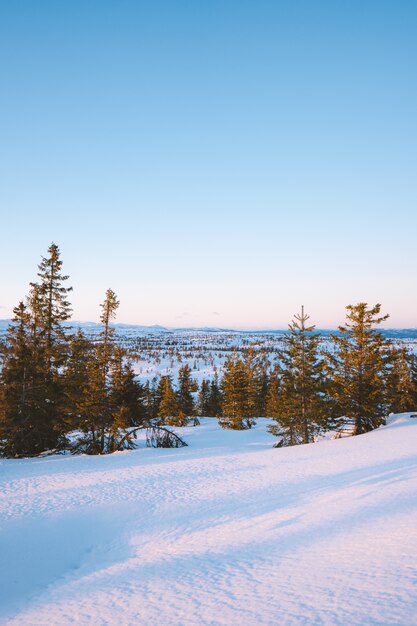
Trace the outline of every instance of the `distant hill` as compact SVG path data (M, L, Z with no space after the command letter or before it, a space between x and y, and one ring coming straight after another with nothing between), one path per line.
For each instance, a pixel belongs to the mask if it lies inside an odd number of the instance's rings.
M158 325L142 325L117 323L113 325L118 334L133 336L138 335L184 333L223 333L271 335L281 335L287 333L287 329L244 330L232 329L227 329L215 327L200 327L196 328L184 327L171 328ZM417 340L417 328L393 328L380 330L384 336L390 339L413 340ZM66 324L68 327L85 329L86 333L96 334L100 331L101 325L96 322L90 322L72 321ZM0 336L4 335L10 323L10 319L0 319ZM337 329L316 329L322 336L327 337L331 334L338 334Z

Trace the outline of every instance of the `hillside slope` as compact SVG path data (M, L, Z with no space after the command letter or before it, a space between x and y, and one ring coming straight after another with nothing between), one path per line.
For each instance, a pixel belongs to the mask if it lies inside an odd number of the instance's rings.
M221 431L214 420L206 419L200 428L181 429L190 447L177 450L142 449L103 457L53 457L40 459L0 461L1 526L0 531L0 623L18 625L116 624L145 626L253 625L417 625L417 420L405 415L393 417L389 425L366 435L285 449L272 449L273 439L266 431L267 420L260 420L253 431L239 432Z

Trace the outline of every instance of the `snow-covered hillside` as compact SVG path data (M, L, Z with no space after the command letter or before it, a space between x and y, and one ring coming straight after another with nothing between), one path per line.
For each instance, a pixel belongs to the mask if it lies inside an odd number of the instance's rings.
M273 439L266 431L267 420L260 420L254 430L241 432L220 431L215 420L205 419L199 428L180 429L190 447L175 450L145 449L102 457L55 457L27 460L1 460L0 465L1 519L0 544L0 622L12 625L118 624L147 626L254 625L403 625L417 625L417 419L404 415L393 418L388 426L363 436L283 449L272 449Z

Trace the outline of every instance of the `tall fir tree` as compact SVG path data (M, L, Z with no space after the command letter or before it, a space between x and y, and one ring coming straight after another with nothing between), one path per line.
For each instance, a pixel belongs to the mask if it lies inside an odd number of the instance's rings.
M78 329L76 333L70 338L68 359L65 371L65 387L67 406L67 416L68 430L76 429L80 427L80 418L79 409L88 393L90 368L93 350L93 345L85 336L82 330Z
M49 256L42 258L38 268L39 283L31 283L32 290L30 298L32 309L33 319L39 329L45 344L45 354L49 371L57 371L65 361L67 354L67 334L62 323L71 318L71 305L67 298L73 287L66 287L65 284L70 276L62 274L62 262L59 247L53 242L48 249Z
M65 388L63 372L68 354L68 341L63 323L70 318L71 310L67 297L72 288L64 286L68 276L62 275L62 263L58 246L52 243L48 250L49 255L42 258L38 271L39 283L32 283L26 306L21 303L15 310L15 324L21 328L20 337L25 347L24 353L31 356L30 374L26 365L18 374L15 368L15 375L24 377L21 383L25 389L25 397L32 397L30 409L26 406L24 420L27 436L24 444L14 445L10 430L6 449L15 455L33 456L48 450L64 447L66 443L65 433L67 428ZM3 395L6 399L12 395L11 380L8 376L9 368L18 365L13 356L15 338L13 324L6 342L9 346L6 351L3 367ZM23 341L22 326L23 317L25 321L25 332ZM20 406L17 414L23 416ZM4 409L3 417L8 410ZM24 352L20 350L21 358Z
M120 415L122 415L125 422L125 427L138 426L143 425L146 419L144 400L144 388L136 378L131 362L127 358L125 350L118 346L114 352L114 356L111 368L110 397L110 403L114 414L119 413L118 424L119 429L122 421Z
M223 395L221 389L217 372L216 372L210 384L210 391L209 395L208 404L207 415L214 417L221 417L223 410L222 411L223 399Z
M277 418L280 416L280 406L281 384L281 380L282 372L280 364L275 364L274 368L273 368L269 377L267 394L266 401L265 415L268 417Z
M177 398L173 388L172 379L171 375L166 375L161 378L159 387L160 389L161 399L159 404L158 415L164 422L173 425L184 425L184 416L180 414Z
M377 304L370 308L367 303L359 303L355 305L347 305L346 325L338 327L339 335L331 335L334 343L334 351L328 351L327 356L332 387L332 394L335 401L335 408L339 413L352 419L354 424L354 434L360 434L369 431L383 423L384 415L387 406L386 389L386 381L391 357L389 343L374 327L379 325L390 316L380 315L381 305Z
M160 397L158 391L155 378L151 381L146 381L144 388L144 402L145 420L150 423L151 421L156 419L158 415L158 409L160 401Z
M178 374L178 385L177 396L178 410L181 415L185 417L192 417L194 414L194 410L195 406L192 389L193 389L193 380L191 374L191 370L190 365L186 364L180 368Z
M222 411L222 415L219 419L219 424L224 428L239 430L250 428L254 424L253 415L253 391L251 387L251 373L248 369L248 367L242 359L231 356L226 360L222 382L221 386L223 395Z
M283 348L281 353L282 371L282 377L280 387L280 399L275 408L277 425L270 427L271 433L281 437L282 445L291 445L311 442L319 431L323 423L323 362L319 354L319 335L313 332L316 326L307 324L309 317L304 311L304 307L301 307L301 313L295 315L289 326L289 332L283 341Z
M268 362L261 353L256 352L252 347L246 351L244 358L244 363L246 371L247 381L246 399L247 405L246 409L247 417L253 421L256 417L265 416L265 406L268 384L268 376L267 372L268 366Z
M102 364L103 372L103 383L105 386L108 373L114 354L114 329L111 325L111 323L116 317L117 310L120 304L119 300L113 290L109 288L106 292L105 301L100 305L101 311L100 320L102 324L102 330L100 334L100 340L98 354Z
M197 408L197 414L200 416L210 416L210 381L203 378L198 395Z
M81 418L81 429L84 434L74 445L74 452L82 451L89 454L105 454L118 450L117 445L124 437L124 433L120 432L127 426L129 417L126 407L115 406L112 402L112 377L115 373L115 355L117 350L112 322L115 318L119 302L114 292L108 288L104 301L100 306L102 312L100 318L102 325L98 343L94 347L87 364L88 372L88 384L84 395L78 407L78 412Z

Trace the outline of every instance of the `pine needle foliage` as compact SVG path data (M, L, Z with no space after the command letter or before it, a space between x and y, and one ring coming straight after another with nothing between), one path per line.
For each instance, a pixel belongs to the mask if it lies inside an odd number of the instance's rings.
M63 324L70 316L71 310L67 295L73 288L64 286L68 276L62 274L62 263L58 246L52 243L48 250L48 256L44 257L38 267L39 282L30 284L30 291L25 304L21 302L14 310L14 317L6 337L6 345L3 356L1 379L2 404L0 411L1 446L3 453L9 456L34 456L49 450L62 449L66 444L66 399L64 378L63 374L68 356L68 343L67 332Z
M372 430L383 423L386 409L386 398L387 380L391 358L390 344L374 327L388 319L389 315L380 315L381 305L377 304L371 308L364 302L353 305L347 305L346 324L338 328L340 334L331 336L334 343L334 351L328 351L327 356L332 386L332 394L336 409L340 414L352 419L354 427L354 434L359 434Z
M222 409L222 414L219 419L219 423L222 427L237 430L242 430L251 428L254 423L253 415L254 401L254 390L252 373L247 364L242 359L232 355L226 360L224 368L224 373L221 386L223 396Z
M281 353L280 377L275 373L272 390L269 399L269 407L272 411L277 424L270 427L270 431L275 435L280 437L280 445L294 445L300 443L311 443L323 426L323 396L324 386L323 363L319 350L320 335L313 332L316 326L307 324L309 317L301 306L301 313L295 315L289 326L289 334L285 336Z

